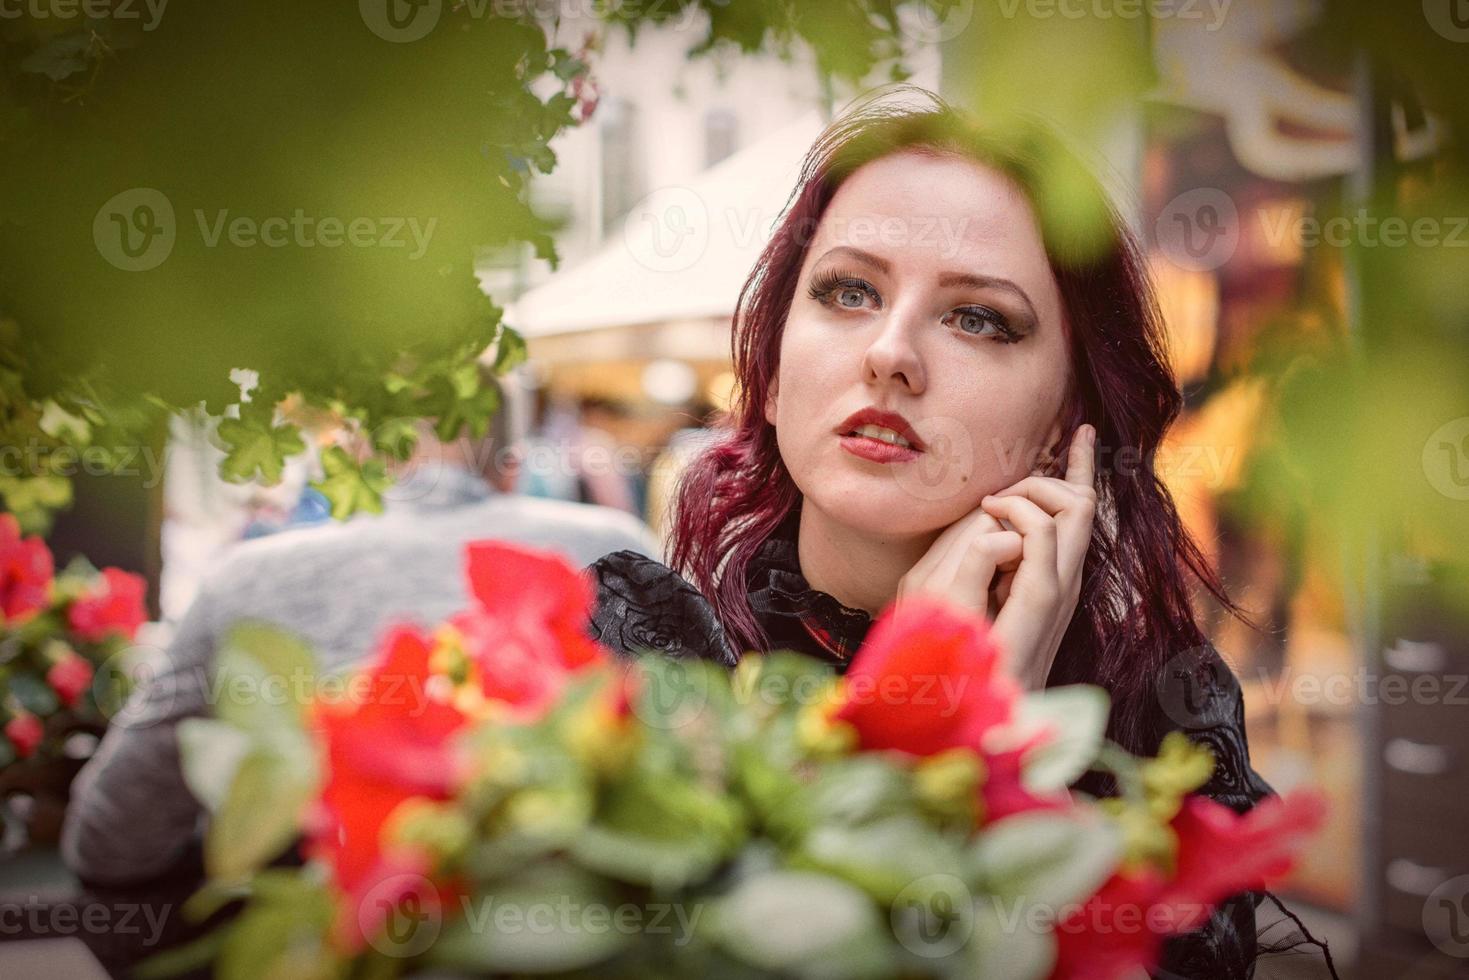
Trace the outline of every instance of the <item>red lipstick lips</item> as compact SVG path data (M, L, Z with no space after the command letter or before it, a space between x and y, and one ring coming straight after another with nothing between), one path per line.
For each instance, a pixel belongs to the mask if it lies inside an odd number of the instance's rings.
M845 450L862 458L881 463L910 461L917 458L926 448L906 419L898 413L867 407L851 415L838 426L836 431ZM856 434L856 430L868 425L877 426L891 430L907 442L906 446L882 440L878 438Z

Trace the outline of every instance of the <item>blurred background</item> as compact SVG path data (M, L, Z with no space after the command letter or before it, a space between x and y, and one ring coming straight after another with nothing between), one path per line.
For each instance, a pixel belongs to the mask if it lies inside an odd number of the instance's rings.
M986 114L1036 110L1056 120L1087 152L1147 249L1187 406L1156 466L1233 596L1268 628L1255 633L1199 600L1214 641L1242 680L1255 767L1278 789L1314 782L1332 795L1331 823L1282 893L1355 976L1450 976L1469 970L1469 941L1446 942L1426 924L1448 885L1469 926L1469 639L1463 548L1469 507L1469 209L1462 144L1469 10L1462 0L1381 5L1275 0L1077 4L1004 1L904 7L896 24L907 79ZM893 77L884 66L837 72L830 53L843 45L838 13L823 45L718 45L694 58L689 50L709 33L708 10L694 4L632 30L589 8L559 7L549 34L591 65L574 95L584 120L547 141L556 166L526 182L527 197L559 259L521 240L478 248L472 270L481 290L525 342L525 358L501 382L521 454L515 489L528 495L599 504L637 515L661 538L670 491L683 461L705 444L733 395L729 327L738 292L793 188L802 153L844 103ZM143 573L160 645L211 567L237 542L332 520L332 501L318 489L324 449L341 444L341 418L287 403L305 439L276 482L223 480L217 414L176 412L138 446L132 475L77 473L47 537L60 562L74 554Z

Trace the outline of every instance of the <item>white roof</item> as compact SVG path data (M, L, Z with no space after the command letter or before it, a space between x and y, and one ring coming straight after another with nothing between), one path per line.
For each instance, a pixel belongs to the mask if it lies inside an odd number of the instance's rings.
M794 189L802 157L825 124L815 110L713 166L681 186L664 187L648 195L633 208L620 229L611 233L602 249L580 264L556 273L508 305L505 320L529 338L638 324L732 317L738 293Z

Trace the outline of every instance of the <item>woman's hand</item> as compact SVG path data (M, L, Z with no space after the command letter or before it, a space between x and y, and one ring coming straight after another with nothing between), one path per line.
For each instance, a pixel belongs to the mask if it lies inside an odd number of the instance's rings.
M992 618L995 636L1009 659L1009 669L1028 690L1042 689L1079 599L1082 566L1090 541L1097 497L1093 460L1095 428L1084 424L1072 440L1065 478L1031 476L981 501L980 507L944 530L928 551L900 581L897 602L916 595L934 595Z

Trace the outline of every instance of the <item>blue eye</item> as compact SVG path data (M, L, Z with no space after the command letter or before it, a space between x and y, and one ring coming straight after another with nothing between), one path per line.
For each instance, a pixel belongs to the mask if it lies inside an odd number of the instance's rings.
M817 276L809 286L808 293L811 298L826 305L852 310L863 308L867 299L872 300L874 307L880 306L880 298L875 289L869 282L855 275L836 272L826 272Z
M1012 329L1001 314L985 307L961 307L946 315L943 322L957 328L960 332L973 336L992 337L1002 343L1014 343L1020 340L1022 336ZM986 327L993 327L994 331L988 334L984 332Z

